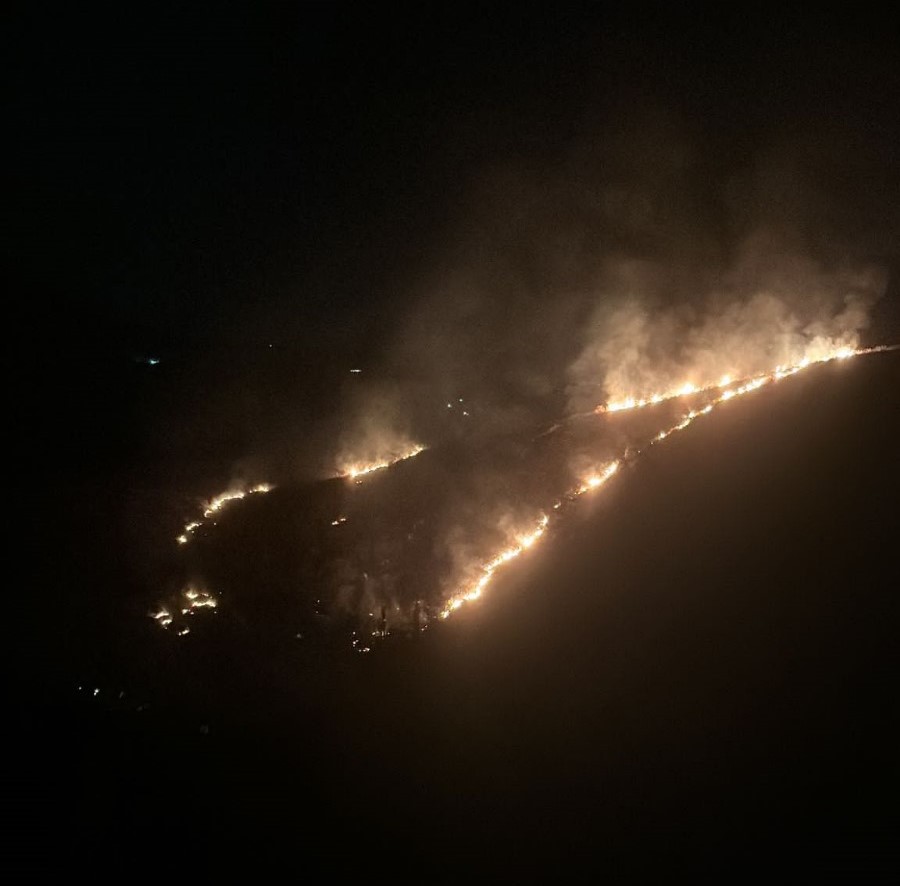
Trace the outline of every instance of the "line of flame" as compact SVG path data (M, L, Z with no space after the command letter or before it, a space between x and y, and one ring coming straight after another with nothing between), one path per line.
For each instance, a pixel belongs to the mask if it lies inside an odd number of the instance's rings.
M677 398L706 393L713 390L726 388L735 383L767 377L778 374L778 377L785 377L811 365L850 358L854 356L888 350L884 347L858 349L850 347L841 347L815 358L805 358L794 364L780 365L770 372L747 376L737 380L728 375L724 376L716 382L709 382L699 385L686 382L675 388L642 397L631 396L597 406L595 412L602 414L643 408Z
M383 461L368 463L354 465L340 472L337 476L349 479L354 479L389 467L399 462L414 457L427 449L424 445L417 444L409 450L398 456Z
M183 533L176 538L177 542L182 545L187 544L193 532L204 524L204 520L209 518L222 510L224 506L230 502L243 499L252 494L262 494L270 492L274 487L270 484L263 483L243 490L231 490L214 497L205 506L203 512L203 519L189 522L184 527Z
M529 534L520 536L515 545L504 550L498 554L490 561L481 567L482 575L472 586L450 598L439 615L444 620L466 603L478 599L498 568L519 556L526 550L531 547L544 535L549 519L547 515L542 515L535 530Z
M817 360L805 360L790 366L778 366L770 372L752 377L737 385L727 384L710 385L703 389L695 389L692 394L724 387L724 392L700 409L692 410L682 416L680 421L655 436L648 445L659 443L678 431L684 430L697 419L710 413L718 406L730 400L750 393L770 384L797 373L810 366L838 359L847 359L856 356L898 349L900 346L881 346L863 349L841 348ZM549 520L544 515L537 531L519 540L518 544L501 552L481 568L482 574L477 582L449 598L440 614L442 619L446 619L465 604L479 599L484 589L499 568L519 555L543 536ZM590 474L567 496L572 499L601 488L616 472L624 459L624 455ZM560 499L553 507L557 511L562 503ZM685 396L685 393L675 393L669 397ZM603 411L617 411L606 407ZM659 402L667 398L660 396Z

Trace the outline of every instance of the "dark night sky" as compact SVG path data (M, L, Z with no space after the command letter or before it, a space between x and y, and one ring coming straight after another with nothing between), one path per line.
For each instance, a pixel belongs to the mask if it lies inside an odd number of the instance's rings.
M405 276L420 265L457 210L460 191L485 169L514 159L541 168L559 161L578 138L604 138L630 104L660 105L698 129L712 189L718 188L766 144L805 130L835 141L828 186L853 224L878 231L880 252L891 251L898 224L894 207L897 73L884 23L860 11L803 18L738 10L710 15L644 13L590 5L566 14L526 4L525 10L400 7L359 12L345 6L312 3L278 11L227 9L206 13L142 9L34 14L23 30L13 68L13 138L22 149L16 175L27 196L17 227L27 236L28 284L44 318L50 312L65 349L72 321L87 335L141 349L187 349L240 328L245 337L294 336L338 322L354 327L397 309Z
M599 254L653 265L647 279L673 281L658 303L690 313L694 289L740 265L741 247L763 228L782 249L814 259L824 270L876 266L885 272L885 295L871 307L871 343L900 342L900 111L895 29L863 6L805 16L748 5L660 12L619 5L383 4L302 3L267 5L34 7L9 21L10 254L21 274L9 298L6 361L28 429L21 439L33 475L49 486L31 528L67 554L41 553L42 584L63 598L72 575L103 574L83 598L96 602L126 569L110 553L125 532L122 488L176 488L186 495L209 489L244 459L304 476L297 464L343 419L337 396L353 364L396 382L414 413L424 396L480 385L486 403L509 401L540 418L566 406L565 382L590 312L583 295L602 277ZM749 545L722 553L721 575L741 569L735 609L720 605L704 561L687 555L681 589L707 633L695 660L689 652L695 622L682 612L661 627L635 603L614 603L609 657L581 650L570 667L602 670L617 737L588 717L574 736L553 731L567 714L569 617L585 650L609 612L576 597L585 576L567 578L571 604L555 623L531 587L534 608L498 630L513 656L505 660L483 629L455 635L421 655L422 673L442 684L459 708L434 703L427 677L409 676L399 655L387 656L368 677L339 676L347 698L323 706L335 719L312 738L294 723L308 756L324 751L327 764L309 785L295 772L288 783L331 807L316 827L366 828L329 791L332 776L361 803L386 786L392 741L424 760L416 728L467 772L467 790L486 789L476 766L499 766L511 781L543 764L542 735L558 750L581 748L543 798L532 782L486 787L493 811L521 801L521 816L561 802L582 761L632 812L664 780L666 823L679 816L681 790L674 761L697 750L689 731L712 707L725 704L712 770L702 770L687 819L716 829L701 782L729 776L737 758L722 747L740 746L740 789L793 770L788 757L739 745L748 711L707 673L689 690L718 642L747 643L749 661L766 661L769 624L753 608L757 585L773 581ZM841 547L832 543L875 495L884 511L895 475L878 491L877 465L852 456L854 444L889 461L892 408L872 392L896 382L896 370L882 366L842 381L834 403L859 404L860 444L820 400L796 438L811 447L828 440L805 480L792 472L792 432L782 424L765 438L765 405L750 419L734 413L719 425L742 458L765 446L797 497L819 495L835 463L848 468L840 488L850 515L837 529L814 503L820 524L796 546L782 536L773 553L788 565L787 581L802 586L808 561L829 548L816 573L828 587L822 632L796 655L790 641L809 600L786 604L770 586L764 604L777 610L775 660L747 679L752 735L777 743L776 716L786 711L800 749L810 740L779 669L798 666L802 682L825 663L855 691L874 670L890 666L886 625L897 622L876 581L889 567L890 521L868 526L879 553L867 560L864 526ZM794 526L783 497L738 475L707 513L703 488L684 488L682 471L703 469L714 433L670 467L653 467L624 517L672 538L660 556L632 571L634 536L621 533L617 581L644 586L667 613L663 590L696 521L733 542L724 522L735 496L752 503L733 519L754 525L752 507L776 511L783 534ZM105 768L78 834L89 845L89 822L115 819L104 804L114 795L149 838L171 799L145 774L144 757L160 749L176 768L185 748L166 745L174 725L140 736L75 718L83 731L40 789L78 792L89 779L77 765ZM458 825L452 767L411 788L388 786L407 828L438 794L444 824ZM824 650L847 613L838 580L862 570L868 611L847 642L862 663L848 673ZM265 756L287 690L278 683L262 735L217 747L199 781L223 792L218 773L232 751ZM527 730L543 717L519 757L506 758L501 739L484 759L453 740L504 734L503 711ZM832 753L869 749L843 720L814 766L834 767ZM857 706L869 725L884 727L876 694L896 688L884 669ZM628 743L667 730L672 715L676 735L650 766ZM382 820L367 851L404 854ZM233 804L261 802L264 793L246 772ZM818 692L802 711L827 728L830 702ZM381 678L402 687L385 710L370 701ZM543 615L551 621L545 678L528 651L545 641ZM344 725L374 721L376 760L360 756L370 738ZM841 797L852 802L851 769L875 777L859 759L840 776ZM187 799L197 816L213 814L217 793ZM662 482L675 504L659 516L651 480ZM615 694L647 690L647 710L634 711ZM629 635L651 648L662 630L662 658L632 651ZM620 852L632 853L626 826L607 810L605 826L622 831ZM287 753L281 745L264 776L278 782ZM32 728L52 745L54 714ZM609 742L599 763L586 749L596 737ZM147 810L122 798L130 789L150 798ZM736 651L722 666L731 675L745 665ZM589 683L578 681L573 696L590 705ZM53 824L79 819L76 799ZM797 415L791 393L783 393L783 415ZM237 841L245 834L239 814L228 826ZM669 680L684 680L670 711ZM421 726L393 732L424 709ZM502 835L511 848L520 832L510 823ZM522 674L535 695L514 695ZM640 826L665 827L648 812Z

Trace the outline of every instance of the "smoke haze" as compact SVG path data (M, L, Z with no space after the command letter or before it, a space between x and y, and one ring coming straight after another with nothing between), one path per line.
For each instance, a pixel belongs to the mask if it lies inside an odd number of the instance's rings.
M654 263L612 262L599 306L595 310L583 350L569 368L571 408L579 412L605 401L630 397L645 398L689 384L703 388L725 377L737 379L807 360L816 360L841 347L856 348L869 321L869 310L885 290L885 274L875 266L827 271L807 257L778 252L763 234L744 243L735 266L722 273L717 287L703 292L699 278L697 294L670 306L667 268Z

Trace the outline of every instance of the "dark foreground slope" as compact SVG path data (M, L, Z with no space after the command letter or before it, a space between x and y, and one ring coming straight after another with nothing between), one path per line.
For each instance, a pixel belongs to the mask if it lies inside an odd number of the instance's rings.
M489 599L436 631L382 645L373 656L323 657L321 666L292 675L291 658L275 648L269 665L223 660L215 701L193 710L194 699L141 714L64 703L30 714L11 801L14 827L7 830L24 864L98 870L113 866L228 871L244 865L257 873L277 864L299 877L354 871L434 882L463 871L537 880L587 867L600 877L659 869L883 873L899 867L896 845L898 637L896 546L900 492L900 357L887 354L823 367L729 404L632 464L547 543L498 579Z

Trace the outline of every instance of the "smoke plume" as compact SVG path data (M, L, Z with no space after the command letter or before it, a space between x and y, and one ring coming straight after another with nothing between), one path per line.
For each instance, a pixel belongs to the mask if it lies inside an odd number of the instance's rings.
M606 401L648 397L689 383L700 387L718 382L723 377L738 379L804 360L816 360L841 347L858 347L871 307L884 291L886 281L883 272L873 266L826 268L807 256L777 251L769 238L759 235L744 242L733 266L722 271L708 288L674 304L667 297L667 267L657 263L610 260L583 348L569 369L570 408L580 411Z

